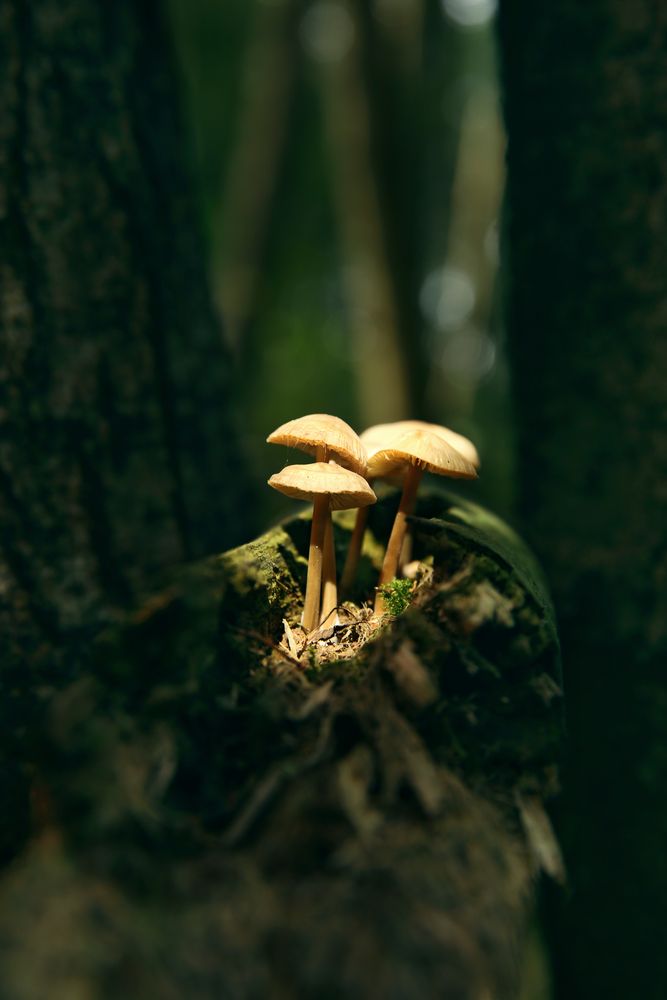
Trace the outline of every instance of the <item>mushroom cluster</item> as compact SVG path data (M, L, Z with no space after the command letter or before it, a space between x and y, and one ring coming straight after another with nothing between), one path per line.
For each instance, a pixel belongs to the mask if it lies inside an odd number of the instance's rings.
M385 613L385 604L381 588L398 575L402 549L406 541L407 519L413 510L419 483L425 471L449 477L475 479L480 458L473 443L451 429L415 420L373 426L358 436L343 420L327 414L312 414L283 424L267 438L268 442L297 448L315 456L315 464L288 466L269 480L269 485L289 496L313 502L313 510L306 591L302 621L303 629L309 634L330 618L338 604L331 510L358 508L356 523L350 541L341 586L344 593L348 592L353 582L363 541L368 506L377 500L369 483L380 477L402 486L402 496L388 543L378 584L374 610L376 617Z

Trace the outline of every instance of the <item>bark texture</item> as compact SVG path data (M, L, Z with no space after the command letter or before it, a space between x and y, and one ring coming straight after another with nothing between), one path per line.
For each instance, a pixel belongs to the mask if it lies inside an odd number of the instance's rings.
M79 651L100 626L156 588L166 568L189 557L220 549L239 537L236 442L229 424L227 359L208 301L189 192L167 44L157 5L151 1L107 3L82 0L7 0L0 9L0 258L2 293L0 368L0 657L4 681L2 731L25 730L25 718L15 724L17 700L24 698L26 678L54 684L60 672L73 673ZM17 755L10 738L9 761Z
M663 126L667 109L667 9L649 1L599 0L542 5L522 0L503 0L500 20L509 147L508 170L509 327L519 431L522 523L550 578L560 619L570 731L569 765L559 825L569 859L572 893L560 915L561 938L557 958L558 995L564 998L643 996L651 1000L667 995L667 956L663 943L667 881L664 854L667 830L665 710L667 706L667 510L664 471L667 466L667 247L667 134Z

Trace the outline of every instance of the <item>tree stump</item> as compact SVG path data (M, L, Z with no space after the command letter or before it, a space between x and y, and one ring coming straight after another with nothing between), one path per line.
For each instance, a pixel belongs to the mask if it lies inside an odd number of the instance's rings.
M296 636L306 573L308 520L294 517L247 545L192 565L159 594L98 641L88 674L53 697L52 719L33 792L38 831L0 884L0 992L6 1000L93 998L337 998L501 1000L518 995L522 950L539 870L560 877L560 857L542 804L556 791L562 708L558 644L551 607L534 560L509 528L475 505L440 493L423 498L412 521L415 555L429 565L406 611L371 631L366 614L356 612L302 651L283 640L286 620ZM373 508L361 568L360 593L368 600L397 498L392 495ZM353 521L343 513L335 523L336 546L342 559Z

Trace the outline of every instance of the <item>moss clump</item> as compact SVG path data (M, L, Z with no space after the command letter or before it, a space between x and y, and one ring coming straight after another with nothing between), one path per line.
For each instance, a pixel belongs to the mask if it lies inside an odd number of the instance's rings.
M396 578L381 586L379 591L384 600L386 613L392 617L397 617L407 609L411 602L414 589L414 584L412 580Z

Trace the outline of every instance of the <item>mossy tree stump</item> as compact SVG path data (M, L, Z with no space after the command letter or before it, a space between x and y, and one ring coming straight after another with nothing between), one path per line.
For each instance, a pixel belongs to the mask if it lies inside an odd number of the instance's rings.
M43 749L36 783L40 828L0 885L1 995L9 1000L27 997L271 997L499 1000L516 996L524 935L539 869L559 875L559 855L542 804L556 788L556 761L561 732L561 696L557 639L549 603L532 559L510 530L478 507L440 494L423 499L412 522L416 555L432 557L432 581L418 588L410 608L378 630L351 656L320 660L317 644L297 662L280 644L284 621L298 623L305 577L308 521L296 517L246 546L194 565L99 644L89 674L54 698L51 731ZM388 527L397 499L392 496L373 509L360 580L371 581ZM336 525L336 542L343 553L352 523L343 517ZM334 634L323 640L330 658Z

